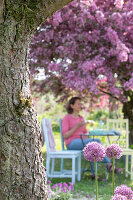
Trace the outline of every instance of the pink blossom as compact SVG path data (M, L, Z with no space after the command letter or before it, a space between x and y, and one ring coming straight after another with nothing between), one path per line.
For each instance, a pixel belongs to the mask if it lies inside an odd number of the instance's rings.
M133 63L133 54L130 54L129 57L129 62L132 63Z
M108 28L107 29L107 35L110 41L113 45L116 45L118 40L118 36L116 31L115 31L110 27Z
M128 55L126 51L120 51L118 55L120 61L122 62L126 62L128 59Z
M95 13L96 18L99 23L103 23L105 20L104 15L102 11L96 11L96 15Z
M123 8L124 0L115 0L115 5L118 9L122 9Z

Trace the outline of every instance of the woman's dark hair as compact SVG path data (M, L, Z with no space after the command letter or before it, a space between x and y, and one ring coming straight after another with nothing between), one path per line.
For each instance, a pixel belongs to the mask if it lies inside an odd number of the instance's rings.
M76 100L80 100L81 102L81 98L79 97L72 97L69 101L67 106L66 109L69 114L72 114L73 113L73 109L71 108L71 104L74 105Z

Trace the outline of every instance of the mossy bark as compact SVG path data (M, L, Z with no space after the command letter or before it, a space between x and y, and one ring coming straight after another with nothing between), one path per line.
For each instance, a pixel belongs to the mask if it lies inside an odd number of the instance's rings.
M29 86L29 76L30 78L28 63L28 49L31 35L40 23L41 23L49 16L64 5L69 2L69 0L37 1L11 0L2 1L2 7L0 15L0 59L1 57L0 64L0 200L43 200L47 199L47 190L45 169L41 155L41 137L40 126L37 120L37 115L32 104L31 96Z

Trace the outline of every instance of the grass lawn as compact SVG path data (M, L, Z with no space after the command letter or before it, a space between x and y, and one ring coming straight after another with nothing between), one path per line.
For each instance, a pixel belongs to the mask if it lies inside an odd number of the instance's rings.
M79 196L85 196L89 194L90 196L90 198L95 199L95 181L90 180L89 178L90 172L86 172L83 176L81 181L79 182L76 181L75 185L74 186L73 198L78 199L83 199ZM109 200L111 199L112 191L112 175L110 172L109 175L108 180L101 182L98 183L98 188L99 196L101 200ZM133 181L130 180L130 177L125 177L125 174L123 169L123 173L118 176L120 176L121 184L125 184L133 189ZM61 150L60 133L56 132L53 134L55 135L56 147L57 150ZM70 181L71 183L71 179L67 178L54 178L50 181L52 181L52 184L63 182L69 183ZM104 166L105 165L99 164L98 171L98 175L104 178L105 178L105 174L106 170ZM124 158L121 158L121 159L117 161L117 167L122 167L124 170L125 165L124 164ZM44 160L44 166L46 162L46 149L45 144L42 148L42 152ZM66 169L71 169L71 162L68 158L68 160L65 160L65 165ZM119 185L120 185L119 182L117 175L115 175L115 187ZM55 165L57 169L59 168L60 164L60 160L56 160L56 164ZM87 168L90 168L90 164L88 161L87 166L88 164ZM82 166L84 163L84 159L82 159Z

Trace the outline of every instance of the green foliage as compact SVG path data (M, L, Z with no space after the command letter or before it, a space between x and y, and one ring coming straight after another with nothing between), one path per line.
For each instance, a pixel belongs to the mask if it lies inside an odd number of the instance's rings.
M51 118L52 128L54 132L59 132L59 118L55 121L53 120L52 115L51 113L44 113L46 114L38 115L38 119L41 125L41 122L44 117L45 118L50 118L50 120Z
M133 149L133 145L130 145L130 148Z
M64 117L64 116L66 113L65 109L63 108L63 104L61 103L57 103L55 98L54 96L50 94L46 94L46 95L42 97L37 101L36 102L36 107L38 115L38 119L40 123L41 123L41 122L43 118L47 118L51 119L52 127L54 132L58 131L59 133L59 119Z
M94 120L94 121L107 120L105 119L109 118L109 114L108 110L104 110L100 109L102 110L98 110L90 114L90 116L88 116L88 118Z

